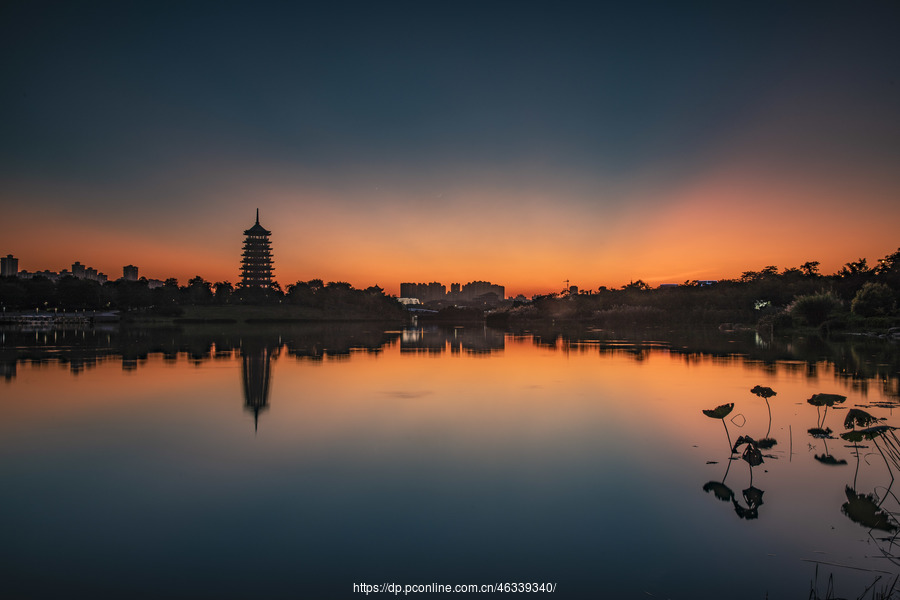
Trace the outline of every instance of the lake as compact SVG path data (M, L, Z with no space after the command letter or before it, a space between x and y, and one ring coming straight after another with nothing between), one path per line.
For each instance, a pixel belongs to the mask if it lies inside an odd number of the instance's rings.
M559 598L807 598L813 585L823 597L830 576L838 596L857 597L879 577L885 586L900 572L895 478L900 460L895 432L882 428L856 444L839 437L852 408L900 427L900 352L897 344L873 339L761 338L754 333L693 332L501 331L479 327L387 329L378 325L195 326L175 329L0 330L0 476L3 480L0 573L5 597L250 598L363 598L362 585L551 584ZM702 413L732 402L734 408L721 419ZM757 385L777 393L768 399L750 392ZM741 435L754 439L731 452Z

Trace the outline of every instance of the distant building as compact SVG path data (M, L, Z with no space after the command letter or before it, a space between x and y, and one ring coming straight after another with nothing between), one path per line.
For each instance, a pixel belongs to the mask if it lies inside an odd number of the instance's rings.
M505 287L500 285L493 284L486 281L473 281L462 286L460 293L460 299L466 301L471 301L486 294L494 294L501 299L505 298Z
M79 279L84 279L86 275L86 269L85 265L83 265L77 260L72 266L72 276L73 276Z
M446 286L437 282L429 283L400 283L400 296L406 298L416 298L423 302L427 302L444 299L446 295Z
M128 265L123 267L123 279L126 281L137 281L139 277L138 274L138 267L133 265Z
M0 276L7 277L17 277L18 273L18 259L11 254L9 254L5 257L0 258Z
M505 298L505 287L484 281L475 281L462 285L452 282L449 295L445 285L437 282L427 283L413 283L405 282L400 284L400 297L407 298L416 298L425 303L437 300L447 300L451 302L468 302L483 301L484 297L489 294L495 296L501 300Z
M262 227L259 222L259 212L257 208L256 222L253 227L244 231L245 238L241 263L241 287L252 287L269 288L272 282L272 274L274 270L270 238L271 232Z

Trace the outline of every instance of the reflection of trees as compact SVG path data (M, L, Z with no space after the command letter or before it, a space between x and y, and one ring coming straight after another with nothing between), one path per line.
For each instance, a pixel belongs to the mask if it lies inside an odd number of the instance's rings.
M531 337L534 344L546 348L577 352L597 352L601 354L632 356L637 360L645 358L648 351L661 350L668 354L681 356L688 362L704 359L738 361L772 374L779 371L799 373L811 379L819 379L822 364L832 363L835 375L847 386L865 393L870 385L880 385L884 396L891 399L895 407L900 400L900 353L895 343L877 338L859 337L827 340L817 336L775 337L761 343L754 332L740 332L724 333L706 328L669 331L636 328L615 331L571 325L562 326L530 324L529 329L516 331L516 335Z
M293 324L211 327L203 325L192 325L183 327L62 329L37 332L10 330L0 331L0 372L8 378L15 377L17 363L57 363L66 365L76 374L110 360L120 360L124 370L136 370L152 356L161 356L167 363L185 359L197 365L209 360L228 358L241 349L249 335L271 348L285 348L288 355L297 358L318 360L327 357L349 356L352 351L380 352L384 346L399 336L399 332L387 332L376 323L315 323L311 324Z
M253 414L256 428L260 413L267 409L271 377L271 362L284 349L289 356L302 360L347 357L354 351L378 352L398 336L400 332L387 332L376 324L316 324L242 327L235 326L212 330L199 326L182 329L171 328L75 329L38 332L0 331L0 372L8 379L15 377L18 362L65 364L74 375L106 361L120 360L123 370L137 370L152 356L157 355L169 364L185 359L196 365L212 360L233 360L238 353L241 359L242 388L245 408Z

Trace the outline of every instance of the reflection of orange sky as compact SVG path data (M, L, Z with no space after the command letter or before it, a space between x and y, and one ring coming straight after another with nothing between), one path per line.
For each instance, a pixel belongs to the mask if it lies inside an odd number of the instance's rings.
M859 179L802 181L782 173L744 172L725 167L673 186L646 182L614 189L568 180L533 185L499 184L388 186L350 184L344 189L313 187L288 180L279 185L258 179L199 192L180 209L126 208L90 215L73 208L54 215L41 208L42 196L6 199L9 210L1 230L5 244L0 254L14 253L24 270L64 269L77 259L117 279L124 264L138 264L142 275L153 278L177 277L182 284L197 274L211 281L237 281L243 229L252 225L255 207L261 207L261 223L272 231L277 278L283 285L318 277L328 281L347 281L360 288L377 284L396 295L401 281L465 282L484 279L505 285L508 294L558 292L567 280L581 288L615 287L639 278L653 284L699 279L729 278L772 264L783 268L818 259L823 273L833 273L848 261L866 256L871 264L898 248L894 224L900 220L895 190ZM64 192L44 191L58 200Z
M840 513L844 487L855 478L853 463L835 469L814 462L823 445L805 433L815 423L816 411L804 401L814 392L844 392L854 404L860 396L838 387L832 370L823 365L818 379L807 379L802 373L732 358L686 357L648 350L639 361L626 352L602 353L595 344L558 350L535 346L531 339L507 337L504 349L490 355L401 353L396 341L377 354L354 351L348 359L298 360L282 351L272 363L268 408L260 414L258 432L243 402L239 354L192 365L183 353L173 365L153 354L134 371L123 371L117 359L106 360L74 377L65 366L20 364L15 379L0 383L1 435L12 451L110 457L122 452L119 468L153 480L163 470L174 480L201 472L203 486L188 501L212 507L223 494L268 490L267 477L295 487L275 488L303 510L305 497L325 481L328 494L350 511L388 486L397 486L411 507L434 494L449 500L486 501L468 493L488 476L515 484L497 500L514 511L522 497L533 503L548 497L548 510L566 510L553 499L574 494L596 504L598 515L609 508L609 495L634 495L634 505L663 513L661 521L705 525L726 535L740 524L731 505L702 490L705 482L725 480L738 499L751 484L765 492L760 514L768 539L784 562L808 557L809 548L831 548L865 534ZM732 401L747 425L729 424L732 440L742 433L762 438L768 421L764 402L748 391L755 384L774 387L772 436L780 443L766 453L765 463L752 470L740 459L731 462L722 424L701 414L701 409ZM889 485L889 472L875 459L859 468L859 490ZM799 538L793 525L814 518L822 522L820 538ZM186 502L179 486L173 486L161 495L163 501ZM833 439L829 448L838 457L850 458L849 450ZM83 467L96 477L119 472L90 464ZM844 415L832 410L828 423L837 429ZM874 414L888 416L887 409L871 409ZM53 477L36 470L34 478Z
M773 387L771 436L779 443L766 453L765 465L755 468L754 485L770 492L768 511L815 511L832 520L853 470L822 467L812 459L825 448L805 432L816 424L816 410L804 401L818 391L847 394L847 405L882 400L877 391L864 398L836 382L831 367L821 366L818 378L806 378L801 370L774 368L736 358L683 357L660 351L646 351L638 361L626 352L601 354L594 345L555 350L535 346L529 338L507 338L504 350L489 355L401 353L397 342L377 354L355 351L348 359L298 360L283 353L273 360L267 408L260 413L258 432L244 402L239 354L191 365L183 353L174 365L153 354L134 371L123 371L117 359L108 360L74 377L64 365L19 365L17 377L1 384L5 418L0 426L4 439L39 438L48 446L94 444L97 430L110 439L137 437L154 452L202 467L227 482L229 471L252 465L293 473L304 465L331 469L348 459L370 466L373 477L399 463L420 464L451 482L462 468L468 477L499 471L527 474L552 465L562 478L629 478L622 470L653 480L661 494L692 495L701 507L728 515L732 509L701 491L705 481L721 481L728 466L729 448L721 422L705 417L701 411L730 401L736 404L728 423L732 443L740 434L763 438L769 421L764 401L749 392L755 384ZM736 493L750 485L751 471L745 462L733 462L727 482ZM886 484L881 463L861 469L861 486ZM853 460L838 439L828 444L835 456ZM843 414L831 410L827 424L839 432ZM834 497L827 502L812 497L824 490ZM886 409L869 408L877 416L890 416Z
M749 392L754 385L772 386L779 394L772 400L773 434L783 438L786 420L802 413L802 426L796 436L815 423L815 410L804 403L813 393L830 392L847 394L851 402L873 398L858 398L853 391L835 386L830 368L822 367L818 378L807 378L802 370L774 369L739 358L697 358L653 350L644 352L640 361L627 352L605 353L591 343L562 350L535 346L529 338L507 338L504 349L489 356L401 353L397 342L376 354L356 351L347 359L297 360L283 353L272 361L269 409L261 414L261 424L271 436L297 436L313 444L344 435L348 430L375 431L390 435L415 431L449 431L482 444L490 440L525 436L536 441L557 438L589 428L613 437L629 431L651 430L656 441L706 445L716 452L726 445L721 423L702 416L701 410L733 401L736 405L733 415L742 415L748 424L743 428L728 421L734 439L740 433L763 438L767 424L766 403ZM241 363L236 353L233 359L226 357L190 365L183 354L172 364L153 354L133 371L123 371L119 358L109 358L75 376L62 364L20 365L15 379L2 384L16 401L4 407L10 416L44 418L49 412L59 419L95 411L142 410L140 406L169 405L202 421L207 410L211 419L240 424L251 418L242 410Z

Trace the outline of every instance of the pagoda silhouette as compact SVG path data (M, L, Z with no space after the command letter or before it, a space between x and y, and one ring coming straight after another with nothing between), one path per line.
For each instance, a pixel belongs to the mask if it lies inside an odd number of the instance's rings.
M257 209L255 225L244 231L245 238L241 263L241 288L258 288L267 289L271 286L274 267L270 239L271 231L262 227L259 222L259 210Z

